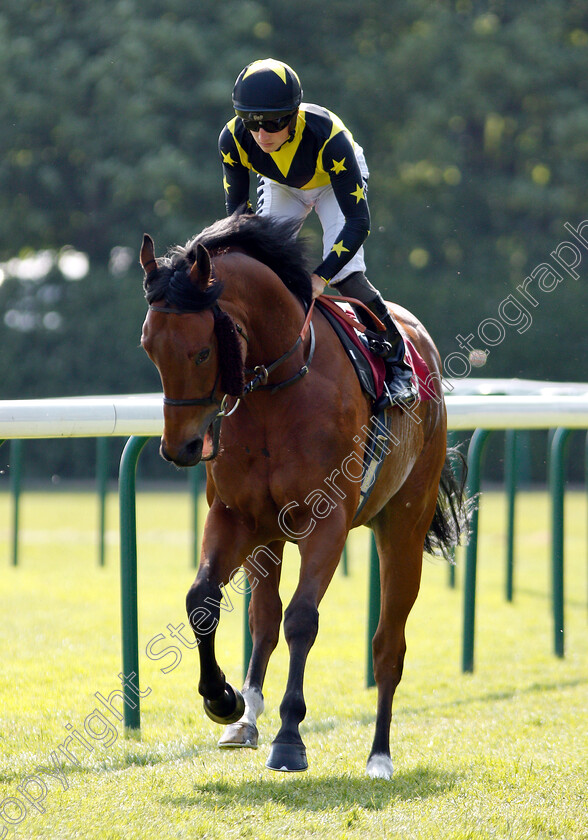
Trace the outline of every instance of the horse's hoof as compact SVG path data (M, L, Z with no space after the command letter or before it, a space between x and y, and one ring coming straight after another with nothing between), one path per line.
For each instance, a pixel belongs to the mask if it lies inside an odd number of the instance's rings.
M228 683L226 683L224 694L217 700L210 700L204 697L204 708L208 717L216 723L225 724L235 723L243 716L245 709L245 703L242 694Z
M367 775L371 778L379 778L389 780L393 774L393 766L390 756L383 754L373 754L368 760L366 769Z
M248 748L257 749L258 745L258 732L257 728L254 724L242 722L236 722L226 727L226 728L218 743L219 748Z
M280 743L274 742L271 747L269 756L265 766L270 769L278 771L293 772L300 772L308 769L308 763L306 757L306 751L303 744Z

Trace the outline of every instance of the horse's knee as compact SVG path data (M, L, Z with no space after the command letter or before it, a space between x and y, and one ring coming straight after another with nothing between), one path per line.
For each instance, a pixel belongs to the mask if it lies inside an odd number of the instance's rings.
M220 611L220 602L222 594L219 586L212 585L207 581L202 581L197 579L190 588L186 596L186 609L190 625L198 639L212 632L218 626Z
M303 640L308 643L312 644L318 632L319 615L316 605L307 601L299 600L291 603L286 610L284 616L284 634L286 641L289 645L297 639Z

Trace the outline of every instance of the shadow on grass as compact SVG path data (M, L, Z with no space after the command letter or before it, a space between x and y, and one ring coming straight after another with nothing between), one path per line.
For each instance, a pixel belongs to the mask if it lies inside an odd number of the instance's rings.
M252 804L283 797L291 804L301 797L306 801L311 790L324 799L325 807L337 801L341 803L368 800L377 795L375 802L383 798L384 804L371 807L382 807L391 800L408 800L437 795L451 789L459 778L458 774L446 774L427 767L418 767L413 770L395 773L390 782L349 777L344 774L317 778L286 775L281 779L257 780L234 785L229 782L212 782L202 787L192 796L187 796L177 800L176 805L206 805L207 799L226 795L227 800L241 794L249 796ZM91 759L84 755L82 748L77 749L82 762L75 765L64 760L57 765L65 777L72 778L98 773L112 773L132 767L156 766L217 753L216 745L180 745L171 743L163 748L120 740L119 747L124 745L123 751L95 753ZM523 688L475 694L446 703L432 704L409 708L401 707L396 714L396 720L427 714L433 715L447 708L452 709L490 702L508 701L518 696L538 694L586 685L587 678L549 682L535 682ZM325 734L345 724L332 716L303 724L303 734ZM21 781L27 770L16 768L0 772L0 783L9 784ZM48 755L37 765L34 772L38 775L50 777L55 771L55 766L48 759ZM375 721L375 712L356 714L354 724L361 726L372 726Z
M259 779L243 782L234 783L229 780L217 780L196 786L192 793L181 796L162 796L159 801L163 805L170 805L177 808L207 808L214 811L238 802L240 807L259 807L272 803L281 804L289 810L319 811L356 806L375 811L383 809L396 801L422 800L444 794L453 788L461 778L460 774L444 772L427 766L419 766L414 769L396 773L390 781L341 775L315 777L284 774L275 779Z
M131 746L123 742L124 752L109 753L107 748L91 757L82 755L81 749L77 750L81 760L77 765L60 759L57 764L58 771L66 780L103 773L117 772L132 767L147 767L192 759L207 752L216 752L216 748L203 749L197 745L179 749L173 748L165 752L139 744ZM47 778L56 777L56 765L46 759L36 764L34 775ZM0 783L7 784L20 781L27 776L27 771L18 767L13 770L0 773ZM32 775L34 771L30 770L28 775Z
M395 714L396 721L403 717L425 714L431 714L447 708L452 709L459 707L501 701L509 701L517 697L536 694L540 695L552 691L560 691L567 688L574 688L588 684L588 679L578 678L547 683L534 682L525 687L493 691L483 694L478 694L442 703L408 707L400 707ZM356 723L367 724L375 722L375 713L357 716Z

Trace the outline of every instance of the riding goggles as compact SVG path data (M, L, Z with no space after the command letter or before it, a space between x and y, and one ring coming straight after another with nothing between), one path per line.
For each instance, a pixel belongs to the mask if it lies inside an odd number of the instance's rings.
M276 133L281 131L287 127L294 116L295 112L291 112L271 119L265 119L265 114L248 114L247 117L241 116L244 127L248 130L253 132L257 132L261 129L268 133Z

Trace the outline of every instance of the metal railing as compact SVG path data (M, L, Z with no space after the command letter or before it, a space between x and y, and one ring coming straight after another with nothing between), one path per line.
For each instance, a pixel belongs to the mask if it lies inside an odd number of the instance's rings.
M7 439L77 437L129 437L121 458L119 478L121 586L122 641L123 674L135 674L133 703L124 703L125 725L132 729L140 728L138 632L137 609L136 468L141 451L150 438L161 434L163 426L161 394L136 396L67 398L52 400L25 400L0 402L0 442ZM449 429L455 431L474 430L468 450L468 490L470 494L478 493L484 448L491 430L556 429L552 438L550 460L550 487L552 499L552 584L555 654L562 657L564 652L563 546L564 462L565 444L572 429L588 429L588 385L567 385L534 384L546 392L541 394L462 394L456 389L447 399ZM477 544L477 514L475 514L465 565L462 670L473 671L476 596ZM377 621L379 583L377 563L371 562L368 626L372 628ZM512 386L512 381L501 381L501 387ZM368 676L371 653L368 649ZM251 641L245 639L246 651ZM565 393L553 393L563 388Z

